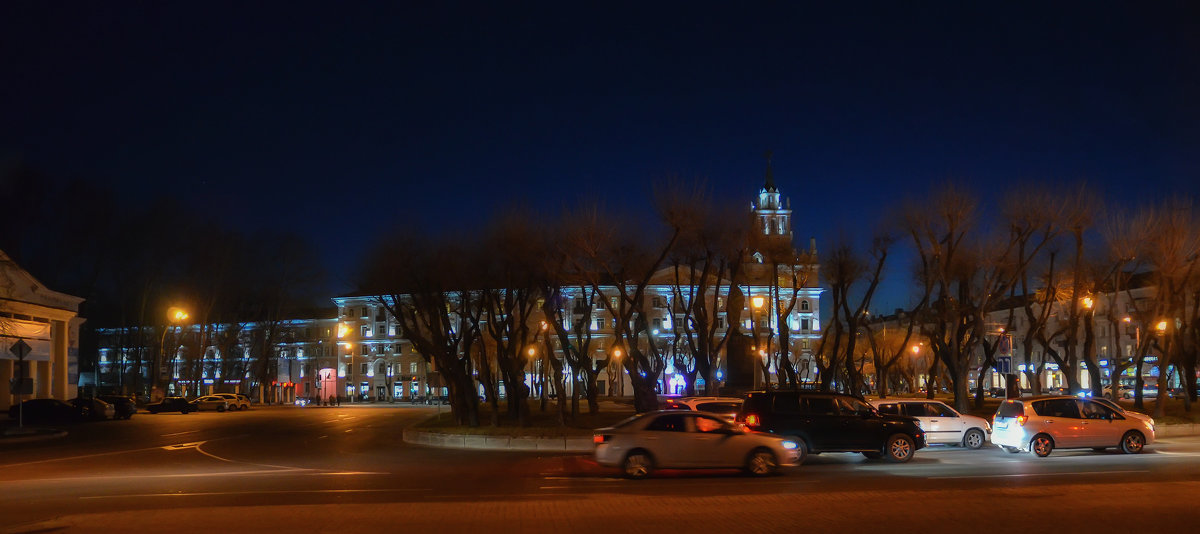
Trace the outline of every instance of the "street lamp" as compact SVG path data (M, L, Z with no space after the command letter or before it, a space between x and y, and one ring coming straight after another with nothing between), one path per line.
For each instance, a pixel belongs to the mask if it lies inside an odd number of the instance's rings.
M1162 320L1157 323L1155 327L1158 335L1163 335L1168 327L1168 321Z
M1080 300L1082 304L1085 309L1091 310L1094 306L1094 302L1093 297L1087 296Z
M189 315L185 310L179 307L172 306L167 309L167 317L169 322L172 326L187 319ZM168 326L164 326L163 333L160 342L160 350L158 354L158 365L155 366L155 371L161 375L162 367L164 364L165 342ZM151 397L151 401L157 401L159 394L158 376L151 377L152 384Z

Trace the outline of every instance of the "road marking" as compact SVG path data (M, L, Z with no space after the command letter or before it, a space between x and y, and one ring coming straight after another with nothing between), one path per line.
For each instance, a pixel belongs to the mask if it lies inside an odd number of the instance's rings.
M0 465L0 468L5 468L43 463L81 459L120 454L149 451L151 450L160 449L160 447L148 447L146 448L134 449L91 454L74 456L70 457L56 458L15 463L5 464Z
M1057 476L1080 475L1102 475L1124 473L1148 473L1150 470L1116 470L1112 471L1069 472L1035 473L1003 474L960 476L929 476L924 478L931 479L959 479L982 478L1028 477L1041 476Z
M103 499L131 498L160 497L216 496L267 494L283 494L362 493L403 492L430 491L430 488L405 488L401 489L332 489L310 490L269 490L247 491L213 492L165 493L132 494L112 495L82 496L78 498L82 500Z
M191 448L199 449L199 446L206 442L204 441L199 441L197 442L193 442L170 445L161 447L162 449L174 451L178 450L193 449Z
M168 437L186 434L197 432L199 432L199 430L188 430L190 431L185 431L166 434L160 435L163 437Z

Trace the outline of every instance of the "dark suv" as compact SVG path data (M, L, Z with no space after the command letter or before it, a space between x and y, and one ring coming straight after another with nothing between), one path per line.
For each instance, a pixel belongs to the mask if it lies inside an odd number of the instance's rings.
M802 460L805 452L860 452L869 458L884 458L894 462L908 462L916 450L925 447L925 434L914 417L882 414L866 403L847 395L809 391L762 391L748 393L736 420L751 430L767 432L793 438L800 446Z

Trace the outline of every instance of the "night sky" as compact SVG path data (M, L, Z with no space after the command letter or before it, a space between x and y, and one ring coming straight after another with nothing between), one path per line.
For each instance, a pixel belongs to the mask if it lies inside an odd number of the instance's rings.
M623 209L649 211L649 185L665 177L705 178L721 196L751 199L762 183L765 150L773 150L776 182L798 211L793 228L800 242L866 235L894 201L949 179L968 181L986 196L1026 180L1087 181L1118 202L1177 192L1197 195L1200 157L1200 8L1180 2L1124 3L894 2L837 2L838 8L771 3L707 6L693 2L579 6L572 2L511 6L394 2L35 2L4 2L0 9L0 163L19 161L53 176L106 181L134 202L165 194L205 208L236 226L294 228L312 236L326 252L337 290L348 290L355 263L373 240L397 223L419 228L475 229L495 207L519 203L551 213L591 196Z

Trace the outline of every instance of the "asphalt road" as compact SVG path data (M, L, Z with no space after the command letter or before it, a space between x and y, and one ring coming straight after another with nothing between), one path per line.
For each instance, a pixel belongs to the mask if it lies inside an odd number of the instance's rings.
M732 471L664 472L649 481L627 481L591 462L586 455L432 449L402 443L402 430L435 410L428 407L257 407L247 412L139 415L130 420L76 425L67 438L33 444L0 446L0 531L138 532L167 529L172 532L314 531L415 528L454 532L463 530L585 532L688 530L700 532L888 529L896 532L1028 531L1192 531L1200 521L1200 438L1173 438L1156 443L1139 455L1058 450L1049 458L1007 453L990 446L978 451L936 447L921 450L909 464L897 465L867 460L858 454L821 454L775 477L754 480Z

